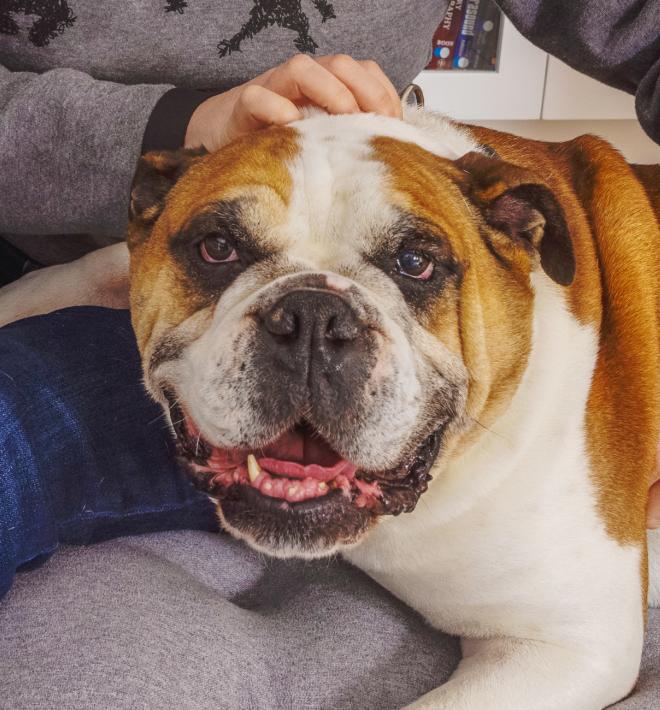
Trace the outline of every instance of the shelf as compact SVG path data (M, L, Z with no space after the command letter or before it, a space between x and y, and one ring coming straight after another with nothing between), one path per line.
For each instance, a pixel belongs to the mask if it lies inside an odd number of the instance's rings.
M541 114L547 58L547 54L532 45L519 33L505 17L503 22L499 66L497 72L486 72L453 70L449 71L423 71L415 80L424 90L427 107L460 120L527 120L540 118Z

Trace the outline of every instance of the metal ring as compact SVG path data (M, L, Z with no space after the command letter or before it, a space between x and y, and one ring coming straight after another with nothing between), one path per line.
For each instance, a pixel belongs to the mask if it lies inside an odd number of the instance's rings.
M401 92L400 97L402 104L406 105L415 106L422 109L424 106L424 95L420 86L411 83ZM414 102L410 100L413 96Z

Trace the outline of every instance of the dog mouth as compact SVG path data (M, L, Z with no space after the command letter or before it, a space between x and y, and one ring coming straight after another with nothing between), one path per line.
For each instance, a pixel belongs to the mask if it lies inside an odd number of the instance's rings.
M167 394L171 419L176 436L177 454L195 485L220 503L241 499L264 510L284 512L309 512L323 507L348 508L362 516L396 515L412 511L431 480L430 470L439 452L442 427L429 435L408 455L395 466L386 470L372 471L359 468L336 451L311 423L301 419L269 443L256 449L243 448L227 449L215 446L206 441L192 419L177 402L175 398Z

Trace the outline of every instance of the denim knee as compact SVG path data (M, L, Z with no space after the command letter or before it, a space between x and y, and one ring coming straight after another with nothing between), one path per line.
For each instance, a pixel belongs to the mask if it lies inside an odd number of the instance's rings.
M147 395L142 385L140 362L128 314L124 311L96 308L75 308L17 322L0 330L0 592L6 589L15 568L48 556L61 543L77 544L92 542L123 534L178 528L218 529L211 503L192 487L175 463L169 432L161 409Z

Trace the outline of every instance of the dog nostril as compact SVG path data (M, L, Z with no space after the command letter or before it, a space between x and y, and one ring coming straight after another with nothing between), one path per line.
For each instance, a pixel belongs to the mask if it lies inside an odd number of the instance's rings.
M332 340L352 340L356 339L359 333L359 329L354 321L333 314L328 320L325 333L325 338Z
M276 306L268 312L264 321L266 327L269 332L274 335L287 336L295 335L298 329L298 324L296 315L290 311L280 306Z

